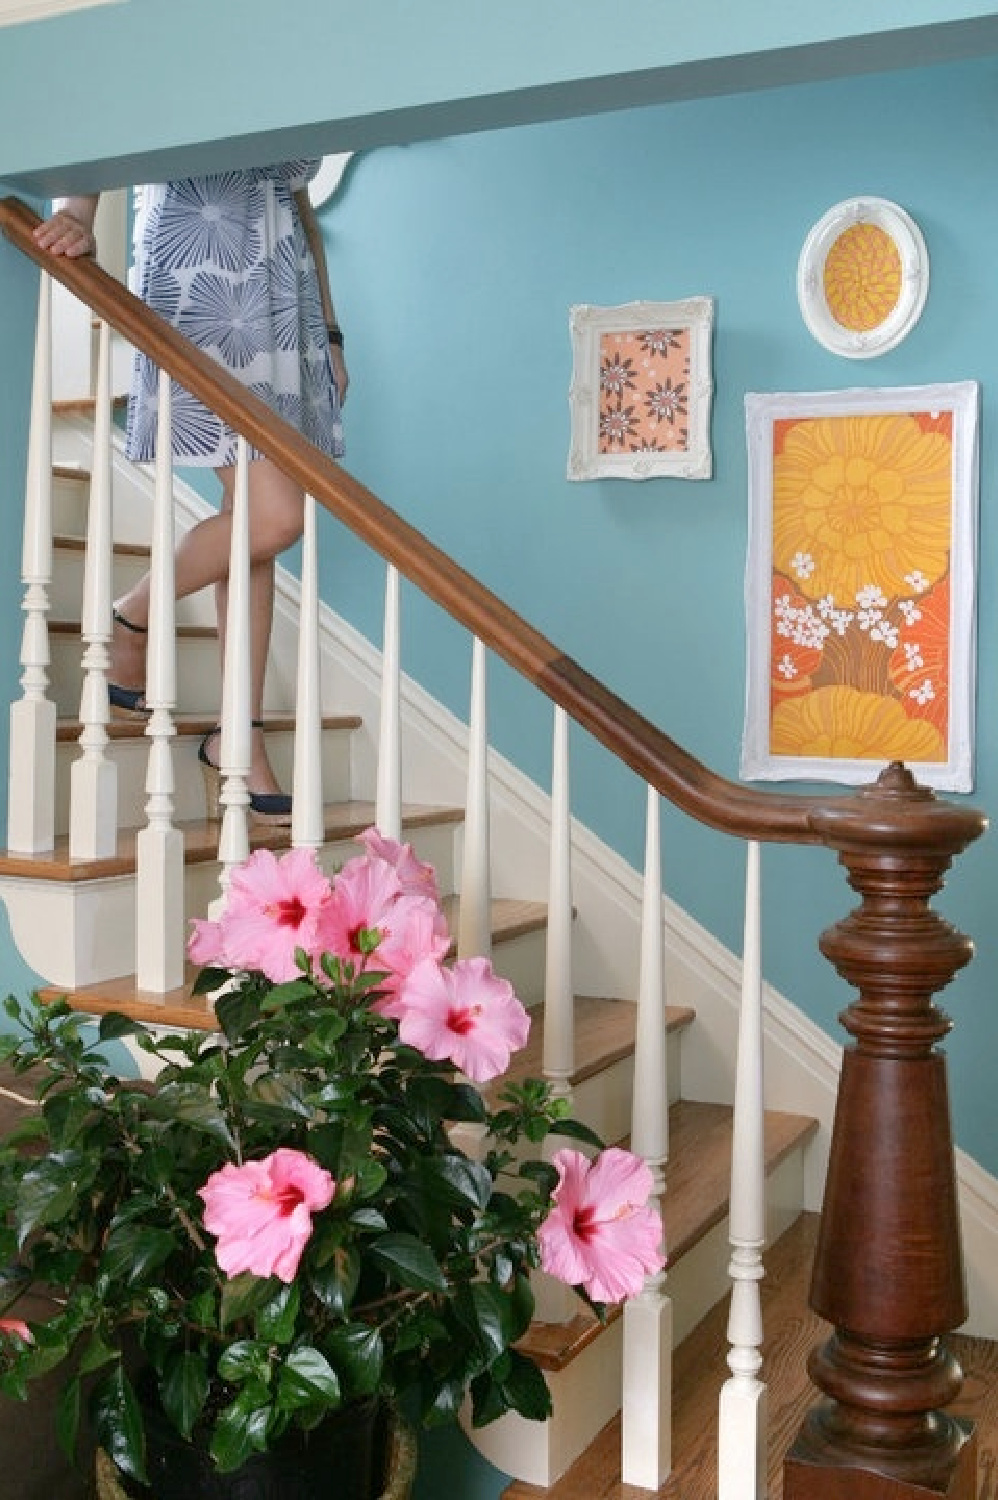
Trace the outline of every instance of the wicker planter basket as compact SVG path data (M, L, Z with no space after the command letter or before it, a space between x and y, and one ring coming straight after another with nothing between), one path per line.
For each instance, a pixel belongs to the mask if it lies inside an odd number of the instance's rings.
M416 1436L412 1429L398 1417L393 1416L388 1425L386 1461L387 1471L383 1487L375 1500L410 1500L416 1472L417 1446ZM96 1457L96 1480L97 1500L156 1500L149 1491L125 1481L113 1462L103 1450L98 1450ZM335 1490L331 1489L328 1495L316 1498L316 1500L335 1500Z

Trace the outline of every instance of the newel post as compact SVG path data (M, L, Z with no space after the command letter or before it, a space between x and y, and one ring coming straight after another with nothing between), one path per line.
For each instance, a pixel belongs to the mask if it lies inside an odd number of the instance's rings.
M819 947L858 994L840 1019L854 1041L845 1050L811 1291L811 1307L834 1326L829 1340L812 1353L808 1371L823 1397L809 1413L785 1463L784 1500L905 1500L934 1495L970 1500L976 1495L976 1438L968 1427L941 1412L959 1392L963 1374L942 1337L965 1321L967 1309L944 1054L938 1046L952 1024L932 999L971 958L972 944L930 909L952 859L982 832L986 822L978 811L939 801L898 765L888 767L876 784L817 813L815 823L826 843L836 849L862 904L823 935Z

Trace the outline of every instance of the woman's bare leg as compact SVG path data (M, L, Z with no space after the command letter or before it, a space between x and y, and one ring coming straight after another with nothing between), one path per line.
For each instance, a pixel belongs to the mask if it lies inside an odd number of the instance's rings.
M260 718L273 614L274 558L301 537L304 515L304 494L300 487L267 459L254 459L249 466L250 578L251 635L251 689L252 717ZM215 584L219 639L224 663L227 588L235 469L229 466L216 470L222 485L222 510L200 523L182 537L175 558L175 586L177 599ZM112 646L111 680L124 688L144 686L145 637L116 624ZM115 603L118 612L134 626L147 627L149 608L149 578L148 573ZM262 732L253 735L253 760L249 781L250 790L264 793L279 790L267 759Z

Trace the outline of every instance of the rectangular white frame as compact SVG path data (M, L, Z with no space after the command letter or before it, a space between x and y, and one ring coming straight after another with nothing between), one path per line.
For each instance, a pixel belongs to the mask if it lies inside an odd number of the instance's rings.
M610 477L640 480L663 475L689 479L709 479L712 473L709 431L712 392L711 351L713 300L707 296L672 302L638 301L618 306L600 307L582 304L570 308L570 330L573 352L573 370L569 398L571 425L568 479L580 480ZM644 451L608 454L599 452L600 370L600 338L607 333L653 332L664 329L690 329L690 370L688 386L688 444L686 450L671 452Z
M913 761L909 767L919 782L942 791L971 792L973 785L974 718L976 683L976 574L977 566L979 385L975 381L908 387L859 389L806 393L747 394L745 400L749 463L749 528L745 585L747 666L746 705L740 773L744 779L780 780L791 779L825 780L853 785L873 781L885 763L871 758L800 758L772 754L769 747L772 609L774 423L782 419L887 413L949 411L952 415L952 497L948 759L944 762Z

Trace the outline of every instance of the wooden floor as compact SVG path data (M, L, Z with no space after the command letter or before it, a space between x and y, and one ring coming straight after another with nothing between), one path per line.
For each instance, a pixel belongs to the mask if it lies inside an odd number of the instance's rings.
M766 1256L766 1277L762 1285L766 1338L763 1376L769 1389L769 1500L782 1500L782 1460L816 1394L805 1375L806 1354L827 1336L828 1327L807 1308L807 1292L817 1224L816 1215L804 1215ZM716 1500L716 1432L718 1393L727 1373L726 1302L719 1304L676 1351L674 1362L674 1471L659 1493L659 1500ZM978 1426L979 1460L978 1500L998 1500L998 1343L955 1335L948 1341L964 1367L965 1387L952 1412L972 1417ZM649 1500L650 1492L619 1481L620 1422L617 1418L606 1427L598 1440L553 1488L547 1490L515 1483L506 1489L503 1500Z

